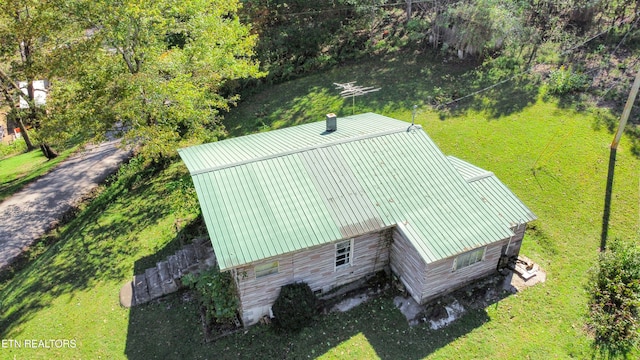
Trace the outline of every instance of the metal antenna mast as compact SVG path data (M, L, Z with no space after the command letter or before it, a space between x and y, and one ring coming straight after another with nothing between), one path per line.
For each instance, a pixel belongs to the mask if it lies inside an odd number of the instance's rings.
M415 124L415 118L417 111L418 105L413 105L412 116L412 126L416 125Z
M354 85L357 82L356 81L345 83L334 83L338 90L341 90L340 96L344 98L352 97L352 114L356 113L355 112L355 97L364 95L368 93L379 91L382 88L369 87Z

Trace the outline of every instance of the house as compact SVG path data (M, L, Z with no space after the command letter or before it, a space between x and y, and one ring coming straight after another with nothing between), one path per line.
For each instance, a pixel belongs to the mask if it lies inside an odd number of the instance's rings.
M33 90L34 102L37 107L45 105L48 92L49 85L50 85L48 80L35 80L32 82ZM20 81L18 85L23 94L28 97L29 94L28 91L29 82L25 81ZM21 96L19 100L19 109L28 109L29 107L28 102Z
M236 282L240 303L240 314L246 327L269 313L281 286L298 281L307 282L316 293L320 294L389 267L419 304L493 273L502 255L513 256L519 253L526 223L535 219L535 215L493 174L454 157L445 156L420 126L371 113L341 118L329 114L327 120L182 149L178 152L191 173L206 224L221 271L231 271Z

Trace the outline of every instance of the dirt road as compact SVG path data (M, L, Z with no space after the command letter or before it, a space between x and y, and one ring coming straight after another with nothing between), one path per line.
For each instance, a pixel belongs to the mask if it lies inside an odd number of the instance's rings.
M113 173L129 155L126 151L117 148L118 139L89 147L75 154L60 164L52 171L13 195L0 204L0 269L10 264L26 248L39 238L76 203Z

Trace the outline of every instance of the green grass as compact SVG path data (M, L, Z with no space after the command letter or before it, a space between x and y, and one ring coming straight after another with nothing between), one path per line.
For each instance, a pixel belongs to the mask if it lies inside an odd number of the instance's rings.
M0 202L8 197L39 177L52 170L54 167L67 158L76 150L77 147L61 152L59 156L52 160L48 160L41 151L37 150L9 157L0 161Z
M599 247L611 132L598 127L598 115L579 111L545 98L535 84L524 80L502 86L444 112L434 110L427 104L468 93L489 81L467 66L433 64L429 59L405 61L400 59L347 66L268 89L249 98L228 116L226 122L231 134L237 135L323 119L326 112L350 115L352 105L339 98L331 82L357 80L361 85L382 86L382 91L356 99L356 112L372 111L409 121L413 103L421 106L416 118L443 151L495 172L539 217L525 237L522 252L542 265L548 273L548 281L469 314L445 329L433 332L425 326L409 327L388 296L366 303L345 314L330 314L296 335L279 334L264 326L257 326L211 343L204 343L195 302L181 293L158 302L128 310L118 306L118 290L128 279L175 250L186 235L175 228L178 218L189 224L198 214L184 165L177 164L156 173L132 165L128 180L115 181L71 222L54 234L59 240L35 261L0 286L0 339L77 339L77 349L0 349L0 358L125 358L134 359L279 358L490 359L597 358L584 327L587 297L584 288L588 270L595 262ZM631 153L631 142L625 137L618 152L608 236L637 240L640 220L638 177L640 160Z

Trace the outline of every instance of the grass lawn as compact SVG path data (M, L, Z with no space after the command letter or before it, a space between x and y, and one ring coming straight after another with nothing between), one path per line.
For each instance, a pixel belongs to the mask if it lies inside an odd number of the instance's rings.
M155 303L127 310L118 306L118 289L135 274L174 251L188 234L203 230L194 222L198 208L186 169L180 162L154 174L131 165L128 176L107 186L94 202L81 211L79 217L54 234L59 240L35 261L0 286L0 339L76 339L75 349L32 349L0 348L0 358L210 359L264 358L505 359L591 358L594 353L584 327L587 271L596 260L600 243L605 186L612 133L598 126L600 120L594 112L576 112L569 106L545 99L537 85L524 81L510 83L467 101L446 112L435 111L427 104L473 91L489 82L468 66L434 64L430 59L393 60L346 66L267 89L252 96L229 114L226 121L231 134L238 135L323 119L327 111L343 115L372 111L410 122L412 104L421 105L416 120L444 151L496 173L539 217L525 237L522 252L542 265L548 273L547 281L481 310L472 312L445 329L433 331L424 326L410 328L388 295L364 304L347 313L328 315L297 335L278 334L265 326L257 326L211 343L203 343L196 303L184 292ZM631 142L625 137L617 155L608 236L637 240L639 225L639 182L640 160L630 153ZM382 91L356 99L356 108L338 96L331 83L354 80L363 85L382 86Z
M36 150L7 158L0 161L0 202L13 194L29 183L53 169L55 166L68 157L75 151L75 147L59 154L59 156L52 160L47 159L40 150Z

